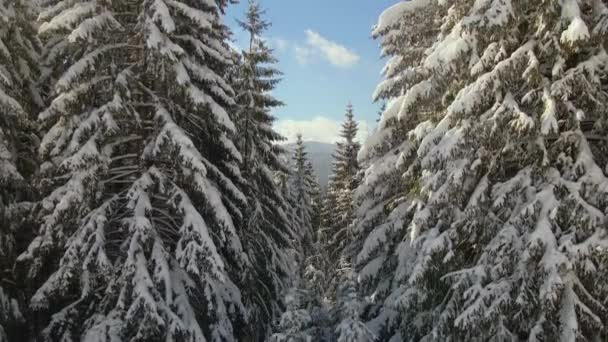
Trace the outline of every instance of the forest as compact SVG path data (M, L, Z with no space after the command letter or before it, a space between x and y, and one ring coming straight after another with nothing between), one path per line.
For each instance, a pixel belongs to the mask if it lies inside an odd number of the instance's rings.
M372 99L383 106L374 129L363 143L358 140L357 108L346 106L327 187L320 186L302 136L290 150L275 127L275 112L285 104L273 94L283 75L274 51L265 38L272 9L257 0L249 0L237 24L249 39L242 50L232 45L234 33L225 22L226 10L238 0L0 0L0 342L313 342L495 342L608 342L608 2L601 0L397 0L380 15L370 32L386 65Z

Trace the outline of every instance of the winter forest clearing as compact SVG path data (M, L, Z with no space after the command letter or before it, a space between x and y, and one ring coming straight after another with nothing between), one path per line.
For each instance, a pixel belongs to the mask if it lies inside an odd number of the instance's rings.
M248 37L246 47L236 48L224 16L235 0L0 0L0 342L244 341L303 342L311 341L608 342L608 2L601 0L397 0L383 12L370 32L386 65L372 100L384 104L375 128L362 144L358 139L357 108L347 105L326 188L320 186L301 135L292 152L276 129L274 113L284 104L272 94L282 76L273 50L264 37L270 25L266 15L273 10L251 0L237 25Z

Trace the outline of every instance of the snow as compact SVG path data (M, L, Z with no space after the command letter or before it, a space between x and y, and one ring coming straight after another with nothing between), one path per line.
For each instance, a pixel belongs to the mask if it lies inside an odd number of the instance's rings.
M233 98L234 92L230 86L223 78L218 75L206 65L202 65L194 61L190 58L182 58L183 64L192 74L191 77L203 82L212 84L211 89L210 89L212 93L218 96L229 105L233 105L235 103Z
M541 134L546 135L559 132L557 118L557 111L555 99L551 96L550 91L546 86L543 90L543 102L545 106L545 110L541 116Z
M217 167L206 160L204 160L205 165L208 171L213 174L213 176L218 178L218 182L221 183L225 190L229 191L231 196L233 196L237 199L243 203L247 203L247 198L240 189L236 186L234 182L220 171Z
M69 35L67 41L74 44L80 40L89 41L93 40L94 33L99 32L99 30L119 30L123 29L122 25L114 18L111 12L106 11L95 16L82 21Z
M167 2L171 6L179 10L180 13L188 18L193 22L197 24L200 29L208 29L212 27L212 23L216 17L212 13L202 11L187 5L179 1L171 0Z
M372 31L372 35L376 36L380 34L393 26L407 13L419 10L431 4L433 0L410 0L408 1L402 1L392 6L383 12L380 16L377 23Z
M523 131L523 132L532 130L535 126L535 122L534 119L520 109L518 104L511 93L507 93L501 107L508 111L512 112L514 116L510 124L518 131ZM501 108L497 112L499 115Z
M579 6L579 0L562 0L561 3L561 15L562 19L571 20L581 16L581 12Z
M4 92L2 88L0 88L0 108L4 108L9 109L2 113L7 113L4 115L15 115L22 116L26 114L20 104L15 99Z
M205 178L207 170L203 162L203 158L199 151L181 127L178 126L173 120L169 112L163 107L159 105L156 109L156 119L160 121L162 125L162 131L157 135L154 147L154 154L157 155L162 153L162 148L165 143L169 142L177 148L180 156L187 167L201 177Z
M590 39L590 35L588 27L585 23L580 17L575 17L572 21L566 30L562 33L560 41L564 44L569 44L571 45L580 41L586 41Z
M40 34L44 34L48 32L57 31L64 29L68 30L72 30L75 24L82 21L83 18L95 13L97 5L96 2L88 2L72 4L67 1L63 2L59 2L56 8L51 8L48 12L41 14L41 18L44 18L54 12L60 10L62 13L55 14L51 20L47 22L43 22L40 26L38 30ZM61 6L71 6L61 11Z
M373 277L373 278L377 277L386 260L385 255L381 255L373 259L367 263L365 265L359 272L359 279L363 280L369 277Z
M462 57L470 51L476 48L476 39L463 28L462 24L458 23L452 30L449 35L439 42L433 49L430 55L428 55L423 63L424 67L430 70L442 69L451 68L454 64L455 60Z
M501 74L512 68L517 63L523 60L528 56L528 52L533 50L536 44L534 40L525 44L514 52L508 59L500 61L493 70L478 77L475 82L463 88L457 95L455 100L447 107L448 114L455 113L470 114L482 101L486 101L494 92L494 86L499 83Z
M71 65L57 81L55 85L56 88L59 92L73 88L77 80L81 78L84 73L95 70L97 64L102 57L109 52L115 49L119 49L127 45L125 44L116 44L112 45L107 45L88 53Z
M201 190L205 193L208 203L213 210L214 214L218 220L228 231L228 237L222 232L220 233L223 240L228 241L232 251L238 255L238 254L242 253L242 247L234 223L230 214L222 202L222 194L213 184L206 180L204 180L204 186Z
M385 142L391 136L393 132L393 127L383 129L379 128L370 135L366 140L359 152L357 157L359 161L363 162L369 159L373 156L376 151L376 149L380 144Z
M398 115L398 120L406 120L409 113L412 107L420 100L427 99L430 95L433 88L433 84L432 80L425 80L409 88L402 100L401 103Z
M92 136L84 143L71 155L63 160L60 165L60 167L69 170L75 170L82 169L92 164L95 165L100 158L100 153L97 146L97 141L96 141L99 136L100 131L96 131L98 132Z
M188 87L187 90L191 100L196 104L207 106L218 121L222 125L228 130L232 132L236 131L236 127L230 118L225 108L220 105L210 96L204 91L199 88L192 85L193 86Z
M98 76L100 77L95 77L85 82L79 83L76 87L70 88L66 91L62 91L59 96L55 97L50 106L39 114L38 119L44 121L54 118L60 114L68 112L69 107L80 100L82 96L88 94L92 88L99 84L110 80L110 76ZM68 74L67 78L69 79L70 75Z
M170 34L174 32L176 26L171 14L164 0L151 0L150 10L153 14L151 19L155 22L158 22L164 31L164 33Z
M181 238L178 243L176 254L176 258L179 262L181 267L190 273L197 276L202 277L203 270L200 258L204 257L210 261L205 262L205 269L206 277L213 276L221 281L225 278L224 271L224 263L218 252L214 243L210 236L208 227L204 219L192 204L184 192L175 188L175 195L179 195L177 206L182 211L183 221L180 231Z
M561 326L561 333L560 342L576 342L577 332L579 328L578 326L576 310L575 305L575 296L574 290L569 286L565 286L564 293L559 313Z
M223 132L220 138L220 141L222 144L238 162L242 162L243 158L240 152L236 147L231 139L229 139L228 136L224 133Z
M509 21L511 19L515 17L515 12L514 12L511 0L476 0L471 13L478 13L486 9L483 15L479 15L472 16L464 20L465 23L472 22L480 26L497 27L505 26Z
M184 50L178 45L172 42L157 26L151 19L146 21L145 25L147 30L146 42L146 46L151 49L156 49L161 55L166 57L175 63L178 59L178 56L184 55Z
M7 58L12 55L11 54L8 49L8 48L2 40L1 38L0 40L0 56L5 57L3 58ZM5 68L4 70L4 65L0 65L1 69L0 70L0 74L3 78L2 79L5 84L5 85L9 86L11 85L11 81L8 77L8 73ZM6 71L7 75L3 75Z

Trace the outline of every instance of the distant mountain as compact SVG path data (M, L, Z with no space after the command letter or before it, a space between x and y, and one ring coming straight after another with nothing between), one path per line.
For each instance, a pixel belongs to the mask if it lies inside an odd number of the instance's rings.
M319 180L320 186L324 189L327 185L329 177L331 171L332 155L335 149L335 145L333 144L318 142L304 142L308 156L312 163L315 172ZM295 148L295 143L284 145L289 151L293 151ZM291 163L291 155L289 160Z

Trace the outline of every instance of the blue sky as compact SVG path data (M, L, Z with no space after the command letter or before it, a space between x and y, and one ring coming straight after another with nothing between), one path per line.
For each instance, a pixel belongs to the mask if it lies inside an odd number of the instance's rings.
M363 131L372 129L376 119L379 105L371 102L372 93L379 80L383 62L379 56L378 43L371 38L371 28L383 10L394 4L397 0L260 0L262 7L267 10L266 18L272 22L272 26L265 35L275 50L275 54L279 61L278 67L284 74L283 80L273 94L287 105L277 110L274 115L278 118L276 129L291 139L300 131L307 140L330 142L334 140L349 99L353 104L357 119L362 121L361 126ZM235 19L243 17L248 0L241 0L240 4L230 6L224 21L233 28L235 44L240 47L246 46L247 36L238 28Z

